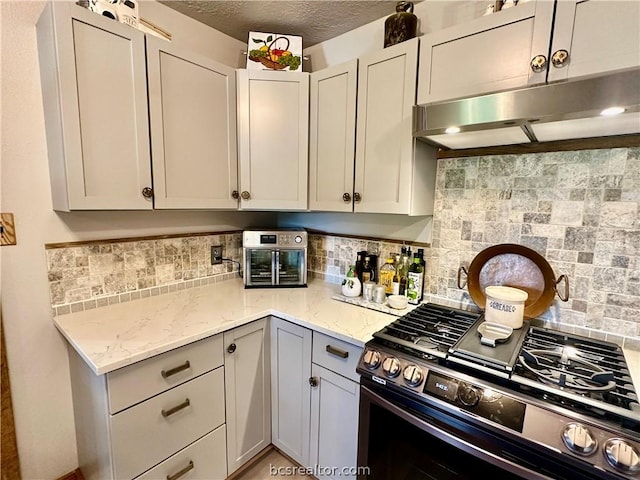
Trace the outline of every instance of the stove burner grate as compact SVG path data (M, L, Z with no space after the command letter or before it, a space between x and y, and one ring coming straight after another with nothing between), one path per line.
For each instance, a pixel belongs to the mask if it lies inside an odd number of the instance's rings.
M573 351L573 347L564 347L559 350L531 350L523 349L519 358L522 365L545 382L554 384L560 387L593 392L600 391L609 391L615 389L616 385L613 373L583 359Z

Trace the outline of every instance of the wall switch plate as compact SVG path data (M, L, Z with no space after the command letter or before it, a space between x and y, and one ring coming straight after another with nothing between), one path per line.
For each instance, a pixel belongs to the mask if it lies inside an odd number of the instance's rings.
M211 263L212 265L221 264L222 262L222 247L221 245L211 246Z

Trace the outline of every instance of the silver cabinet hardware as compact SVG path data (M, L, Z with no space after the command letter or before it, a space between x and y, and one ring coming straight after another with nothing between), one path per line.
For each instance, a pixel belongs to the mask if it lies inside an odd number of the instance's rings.
M247 191L243 191L241 194L242 199L246 200L250 199L250 193Z
M326 345L326 352L344 359L348 358L349 354L349 352L348 351L344 351L330 345Z
M238 191L237 190L233 190L231 195L233 199L239 199L240 196Z
M361 197L360 193L356 192L355 192L353 197L355 202L359 202L361 201Z
M343 194L342 198L345 203L347 203L351 202L351 197L350 193L347 192Z
M162 377L166 379L167 378L190 368L190 362L187 360L182 364L178 366L171 368L172 369L162 370L161 373Z
M144 198L151 199L153 196L153 189L150 187L144 187L141 192Z
M227 348L227 352L230 353L234 353L237 347L235 343L231 343Z
M189 463L186 467L172 475L167 475L166 478L168 480L176 480L184 475L194 468L194 464L193 461L189 461Z
M173 407L167 410L162 410L161 412L162 416L166 418L180 411L189 406L190 406L190 400L187 398L185 401L180 404Z
M316 377L310 377L309 379L309 383L311 387L317 387L318 385L318 381Z

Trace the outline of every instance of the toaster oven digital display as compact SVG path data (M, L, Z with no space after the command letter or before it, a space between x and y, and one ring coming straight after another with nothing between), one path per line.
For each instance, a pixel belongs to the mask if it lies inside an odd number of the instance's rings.
M264 234L260 235L260 244L277 244L277 235L271 234Z

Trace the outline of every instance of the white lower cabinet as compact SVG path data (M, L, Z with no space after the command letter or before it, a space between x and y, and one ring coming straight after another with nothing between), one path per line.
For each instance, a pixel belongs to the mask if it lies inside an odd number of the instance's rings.
M359 403L359 380L355 370L362 348L274 317L271 325L272 345L271 357L272 365L272 443L286 454L304 466L311 468L317 478L354 478L357 458L358 415Z
M218 428L177 453L139 477L135 480L156 480L160 479L177 480L221 480L227 477L226 462L226 429L224 424Z
M323 479L356 478L358 429L359 393L359 383L353 381L313 363L312 368L312 376L315 380L316 386L312 389L311 398L310 464L317 467L317 478Z
M99 376L94 373L76 351L70 348L70 364L79 464L84 477L88 480L100 479L169 478L177 472L185 472L180 477L184 479L208 478L214 480L225 478L227 473L226 458L226 440L219 432L225 432L225 414L224 367L222 363L222 335L217 335Z
M227 446L228 474L234 472L271 443L270 363L269 358L269 316L223 333L224 337L226 410L227 420Z
M311 375L311 356L312 334L311 330L278 318L273 317L271 321L271 352L272 386L271 396L272 406L272 443L283 452L302 465L309 465L310 411L310 402L311 388L309 382Z

